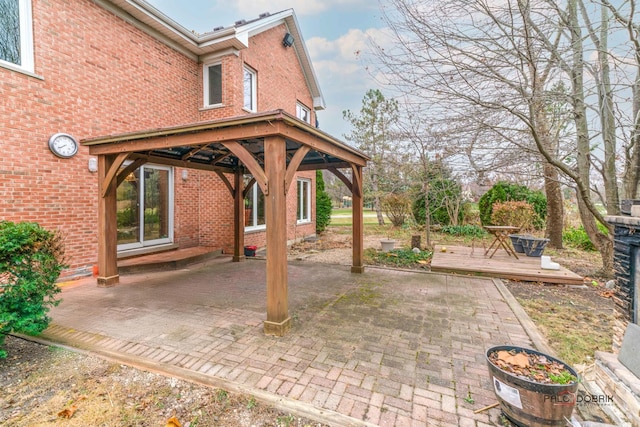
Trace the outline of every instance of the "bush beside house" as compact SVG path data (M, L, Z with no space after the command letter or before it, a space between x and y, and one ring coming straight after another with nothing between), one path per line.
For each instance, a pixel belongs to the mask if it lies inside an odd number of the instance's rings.
M1 221L0 226L0 358L6 357L6 352L1 348L7 334L14 332L30 334L37 334L46 329L51 319L47 315L50 307L58 305L61 300L54 298L61 290L55 283L64 267L64 249L61 234L49 231L34 223Z

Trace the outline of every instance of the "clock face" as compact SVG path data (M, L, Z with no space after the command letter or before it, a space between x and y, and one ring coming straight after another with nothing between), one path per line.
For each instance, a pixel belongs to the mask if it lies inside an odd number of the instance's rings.
M49 147L54 154L59 157L64 158L69 158L74 156L78 151L78 144L76 140L70 135L62 133L57 133L52 136L49 140Z

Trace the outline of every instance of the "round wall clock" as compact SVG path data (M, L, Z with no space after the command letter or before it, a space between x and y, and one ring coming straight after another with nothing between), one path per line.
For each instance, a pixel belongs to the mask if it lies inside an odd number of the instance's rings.
M50 137L49 142L49 147L52 152L57 156L61 158L70 158L74 156L78 151L79 145L76 139L69 134L61 133L56 133Z

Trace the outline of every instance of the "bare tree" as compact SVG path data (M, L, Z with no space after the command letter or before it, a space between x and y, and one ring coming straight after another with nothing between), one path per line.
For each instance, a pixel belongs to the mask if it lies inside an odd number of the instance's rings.
M394 160L393 143L392 138L393 132L392 127L397 122L398 108L398 102L392 99L386 99L379 90L369 90L364 96L360 113L356 114L346 109L342 116L352 124L353 130L349 135L345 135L347 141L354 143L358 148L370 156L371 160L365 170L365 191L373 200L379 225L384 225L384 218L381 206L381 197L385 192L390 190L390 183L393 179L393 175L397 170L388 166Z
M374 44L376 62L379 69L396 89L422 100L425 114L433 113L428 121L446 121L451 133L458 135L458 154L464 154L480 179L497 174L513 173L513 165L528 162L531 176L538 172L543 177L548 201L547 233L557 247L561 246L563 215L561 183L575 189L582 222L594 245L600 250L605 272L612 271L612 237L599 231L598 224L606 223L594 200L594 194L600 194L609 214L618 214L620 176L626 198L636 196L640 179L640 26L634 22L636 14L635 0L611 4L609 0L544 0L536 2L525 0L452 0L444 3L424 0L389 0L390 8L384 12L393 40ZM633 116L625 116L625 99L633 100ZM620 30L628 34L626 46L621 46ZM627 78L629 64L635 71L635 78ZM629 137L620 152L619 143L627 133ZM508 151L519 152L520 159L512 155ZM615 18L616 28L611 27L611 17ZM537 156L535 164L530 160L533 153Z
M437 2L402 0L390 0L394 10L385 15L394 39L393 48L378 47L376 57L381 68L391 76L393 86L407 93L419 93L431 104L447 105L446 117L463 117L473 110L473 116L487 117L492 115L492 122L484 122L481 127L472 128L475 133L488 128L503 141L514 140L512 129L518 133L523 146L523 132L528 132L528 146L541 144L549 153L558 152L558 142L552 129L549 106L557 95L549 90L558 77L547 45L530 26L530 22L536 21L537 28L554 38L556 48L561 38L561 28L557 21L549 18L539 10L531 10L527 2L501 2L452 0L448 2ZM563 204L558 172L545 157L538 154L537 162L541 163L548 201L547 231L554 247L562 247Z

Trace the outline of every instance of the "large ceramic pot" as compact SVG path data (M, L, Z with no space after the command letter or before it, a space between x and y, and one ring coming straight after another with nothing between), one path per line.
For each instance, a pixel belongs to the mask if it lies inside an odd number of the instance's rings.
M512 245L516 253L524 253L524 249L522 244L520 240L520 238L525 237L531 237L533 236L526 235L514 234L510 234L509 236L511 240Z
M539 238L522 236L518 239L523 248L525 255L531 257L541 257L547 244L550 240L545 238Z
M503 413L514 423L519 426L540 427L554 426L561 427L566 426L566 419L570 419L576 402L576 393L578 386L578 376L575 370L560 360L535 350L514 346L498 346L487 349L486 358L493 387ZM492 353L503 350L509 352L514 351L518 353L523 351L529 354L544 356L548 361L561 363L568 372L575 377L576 381L568 384L545 384L527 379L506 371L495 365L491 360Z

